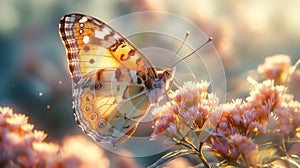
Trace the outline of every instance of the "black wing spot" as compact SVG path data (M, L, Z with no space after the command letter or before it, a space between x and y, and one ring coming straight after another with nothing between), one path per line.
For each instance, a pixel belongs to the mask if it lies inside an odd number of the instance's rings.
M120 60L125 60L126 58L125 59L125 54L124 53L120 55Z
M87 52L88 51L90 50L89 46L85 46L84 45L83 50Z
M92 64L96 62L95 61L94 59L90 59L89 62L90 63Z
M99 90L102 86L102 85L99 81L95 83L95 90Z
M121 69L117 69L115 72L115 76L118 82L120 80L122 73L121 74Z
M105 119L100 119L99 124L98 122L98 127L101 128L103 128L106 124L107 123Z
M96 83L95 81L95 84L90 86L90 90L97 90L101 89L102 85L100 82L101 81L97 81Z
M135 54L135 50L133 49L131 49L128 54L130 56L134 56ZM139 57L138 61L140 59Z

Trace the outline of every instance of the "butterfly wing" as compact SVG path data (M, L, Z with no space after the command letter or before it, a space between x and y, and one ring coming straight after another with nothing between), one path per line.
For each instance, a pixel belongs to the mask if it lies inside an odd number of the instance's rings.
M100 69L115 67L113 68L122 68L140 71L147 73L147 71L151 71L149 74L155 77L157 76L155 71L149 62L133 44L112 28L103 22L90 16L79 14L72 14L66 15L61 19L59 26L59 32L66 49L68 64L74 82L76 83L84 76L90 72Z
M157 77L156 71L141 53L131 43L110 27L104 23L96 19L89 16L78 14L71 14L63 17L60 22L59 28L59 32L65 46L70 70L74 82L73 99L73 105L75 118L79 126L89 135L98 142L111 142L116 146L128 139L135 131L137 126L148 110L150 105L148 93L152 90L145 85L145 80L154 79Z
M112 142L116 146L125 141L134 133L138 124L143 118L150 105L147 95L148 90L145 88L143 84L134 83L138 77L135 70L122 69L116 68L106 68L90 73L81 79L75 87L73 92L74 104L74 112L77 123L85 132L98 142Z

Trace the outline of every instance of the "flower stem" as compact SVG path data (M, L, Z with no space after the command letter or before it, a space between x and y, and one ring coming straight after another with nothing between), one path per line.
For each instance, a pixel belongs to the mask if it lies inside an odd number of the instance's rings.
M200 143L199 149L198 153L199 151L199 158L200 158L202 162L205 167L206 168L211 168L211 167L208 163L203 154L202 149L204 143Z

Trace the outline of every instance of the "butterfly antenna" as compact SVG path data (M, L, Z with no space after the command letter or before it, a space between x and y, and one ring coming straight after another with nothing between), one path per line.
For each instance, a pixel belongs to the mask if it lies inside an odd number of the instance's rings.
M178 61L172 64L171 67L175 67L174 66L187 58L192 55L204 46L213 40L213 37L209 37L207 41L200 46L195 50L181 59Z
M180 47L178 49L176 53L176 56L182 48L186 40L190 33L191 32L187 31L183 40Z

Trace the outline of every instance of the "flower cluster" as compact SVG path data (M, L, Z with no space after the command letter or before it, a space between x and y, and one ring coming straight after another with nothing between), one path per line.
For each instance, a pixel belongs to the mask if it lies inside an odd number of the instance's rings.
M293 65L291 64L291 60L289 56L287 55L274 55L265 58L265 62L257 67L257 71L261 74L267 79L271 79L275 81L275 84L285 84L289 82L290 82L292 76L292 78L294 77L293 74L295 73L296 69L300 62L299 63L300 60L299 60Z
M285 83L288 79L290 74L291 62L290 57L286 55L273 55L275 56L266 57L265 60L264 64L259 65L257 69L259 73L263 74L266 79L274 79L275 81L275 83L280 84Z
M293 100L293 96L286 93L287 88L284 86L274 86L274 81L268 80L256 85L256 89L250 92L250 95L247 100L255 110L256 114L255 117L255 121L265 125L267 129L274 131L274 127L277 127L284 132L284 127L288 127L293 126L289 123L298 118L290 118L295 113L299 113L299 102ZM283 120L291 120L288 123Z
M28 123L28 117L23 114L15 114L9 107L0 107L0 167L76 167L109 167L109 160L104 155L104 151L96 145L82 137L78 136L70 137L64 139L62 147L54 143L44 141L47 135L42 131L34 130L34 125Z
M183 85L183 87L175 92L171 96L173 101L168 104L163 112L159 114L155 123L154 130L152 134L152 140L162 140L166 143L174 144L187 144L196 148L199 144L199 141L201 141L196 134L196 133L200 131L208 117L209 113L218 103L218 98L213 94L209 94L207 91L209 86L209 82L196 83L188 82Z
M215 112L220 114L220 120L213 119L219 122L214 123L215 127L214 133L206 142L210 149L212 151L219 157L233 163L238 162L237 159L241 156L249 156L253 150L258 149L250 139L263 129L263 127L260 123L254 122L255 114L255 110L248 104L239 99L229 103L221 105L217 108Z
M163 112L159 114L158 118L155 123L153 136L155 140L159 140L163 139L178 145L183 145L193 150L199 149L203 143L220 159L227 164L238 166L255 166L274 161L271 157L275 157L275 155L269 156L262 160L255 157L260 154L261 148L264 144L272 143L270 149L277 148L284 142L294 139L299 141L300 115L300 103L294 100L292 95L286 93L287 88L285 86L275 85L273 80L268 80L254 84L254 88L250 93L246 100L236 99L229 103L222 104L218 104L218 98L213 94L207 92L208 86L208 82L196 83L188 82L176 91L172 97L172 104L169 104ZM207 132L207 130L212 130L204 139L202 132ZM267 138L260 138L271 135L278 140ZM286 149L283 153L288 153L290 149Z
M290 57L287 55L274 55L265 58L265 62L257 67L257 71L265 78L267 79L274 80L275 84L285 85L288 86L288 92L291 93L298 99L300 98L300 71L298 67L300 63L300 59L293 65L292 65Z
M207 91L209 86L208 82L195 83L191 82L186 82L181 89L176 91L173 96L174 98L174 103L177 107L178 112L176 113L180 114L181 118L186 121L188 125L193 127L196 131L202 128L207 118L209 113L219 102L218 98L213 94L209 94Z

